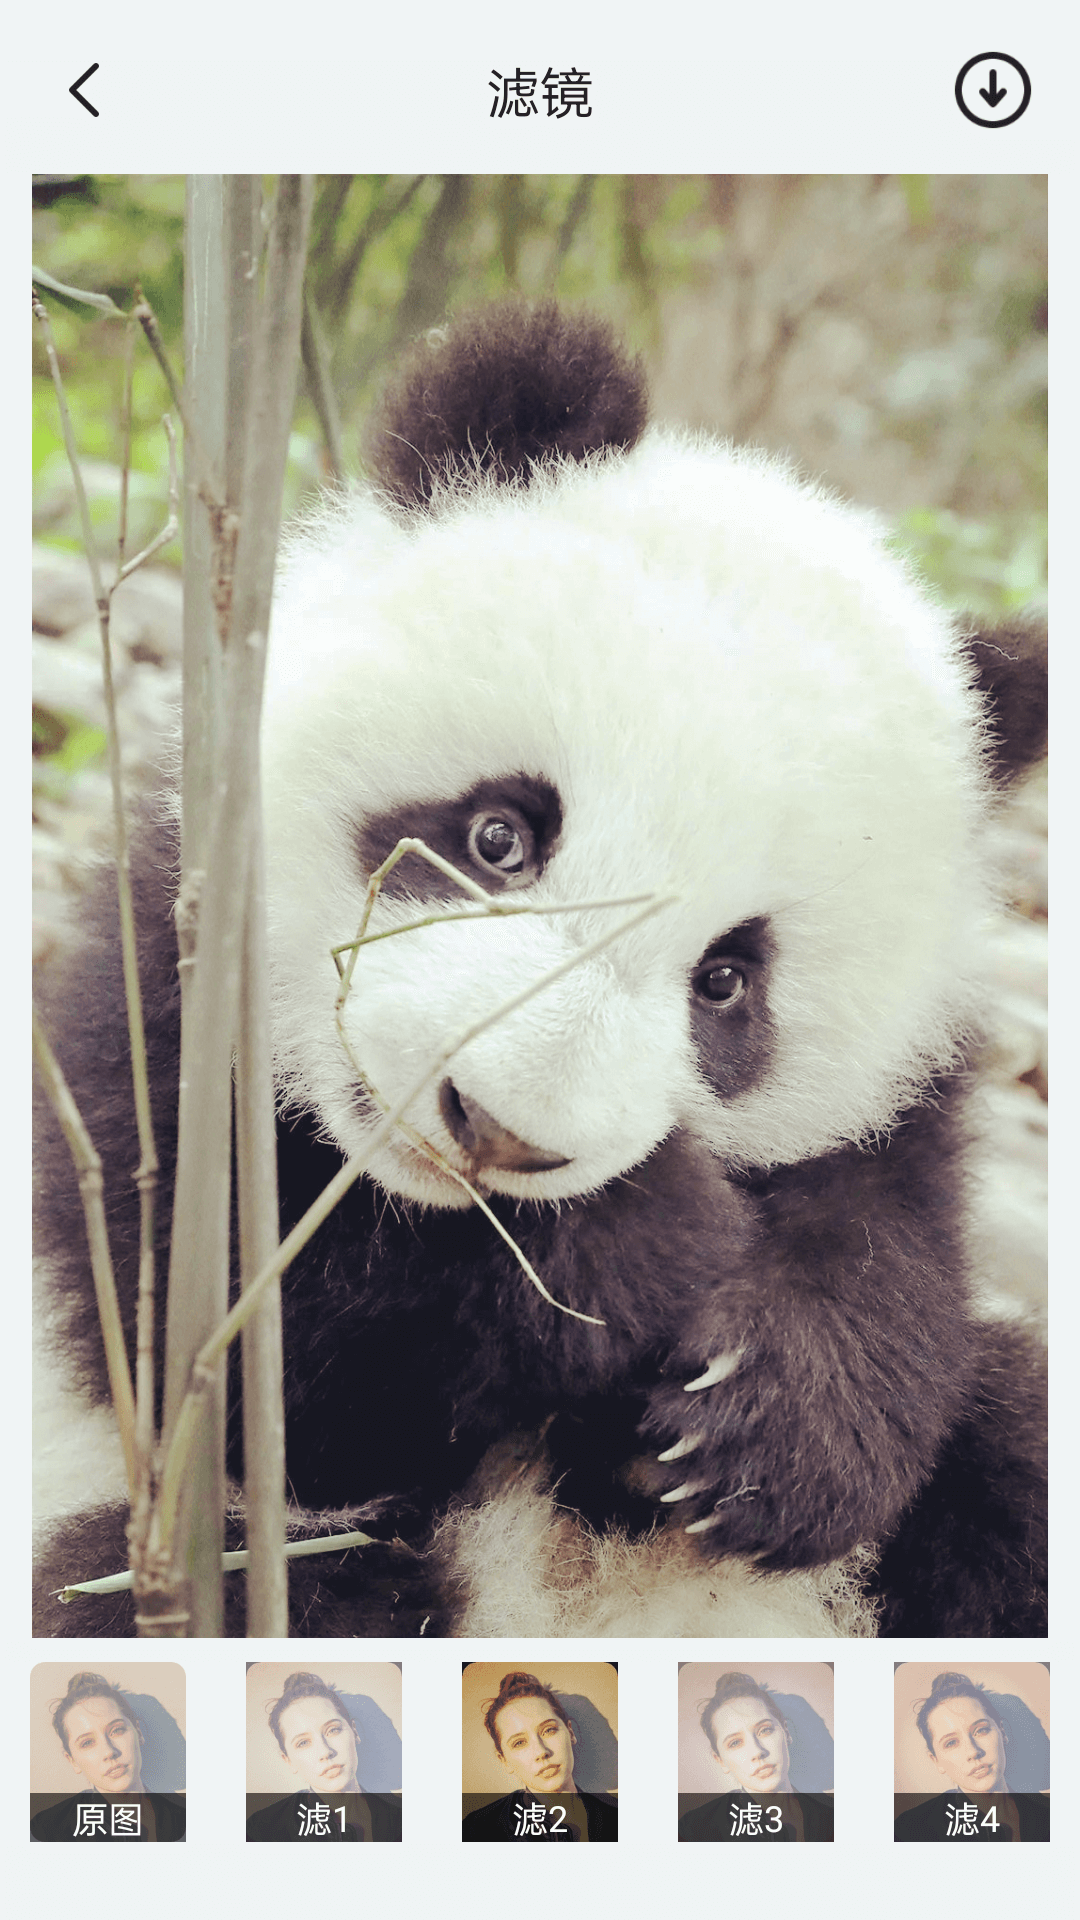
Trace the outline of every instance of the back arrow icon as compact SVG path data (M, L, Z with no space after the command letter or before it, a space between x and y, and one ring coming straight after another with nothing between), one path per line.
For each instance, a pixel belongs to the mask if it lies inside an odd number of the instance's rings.
M95 62L83 73L69 89L70 94L94 117L99 117L99 110L80 94L78 90L98 69L100 63Z

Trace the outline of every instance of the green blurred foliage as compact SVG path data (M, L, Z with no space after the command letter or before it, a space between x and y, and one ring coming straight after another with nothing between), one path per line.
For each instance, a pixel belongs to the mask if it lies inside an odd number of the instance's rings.
M448 308L513 292L587 302L609 315L635 348L655 343L659 324L659 289L695 280L724 244L704 177L672 179L647 177L418 175L414 176L326 176L319 181L310 248L309 289L331 347L331 379L342 417L348 462L355 468L360 426L384 369L407 339L442 320ZM35 261L54 278L75 288L106 293L127 313L140 286L154 310L173 366L182 368L182 261L184 182L178 178L100 176L41 186L35 216ZM44 292L80 452L93 468L93 512L103 540L114 539L118 473L125 324L52 292ZM38 536L65 547L79 544L79 525L43 345L34 338L34 435L35 523ZM166 447L160 419L169 402L163 378L141 339L136 342L131 468L154 479L150 490L133 485L135 543L150 538L164 514ZM321 430L305 384L301 383L286 491L287 512L327 477Z
M661 295L706 284L723 254L734 183L725 176L566 175L324 176L317 183L307 286L328 345L330 381L341 416L346 465L356 470L361 425L386 367L406 341L459 307L511 292L590 304L609 318L632 347L649 354L661 336ZM127 313L141 287L154 310L174 369L182 369L184 181L177 176L46 176L35 190L35 261L55 279L109 296ZM989 616L1039 601L1045 589L1045 413L1031 400L991 431L973 414L967 460L1001 466L1001 431L1007 431L1009 470L1020 477L1018 510L987 521L927 508L905 514L894 537L949 604ZM106 556L116 537L126 323L50 292L46 296L96 527ZM154 536L166 514L167 453L161 418L169 403L164 379L140 334L135 338L129 554ZM54 545L81 547L78 515L40 333L34 330L33 437L36 533ZM301 377L287 474L285 508L290 514L328 478L324 436L307 377ZM1003 350L1020 354L1046 326L1046 286L1029 276L1004 292L995 329ZM101 746L92 729L71 729L55 716L41 718L37 746L60 774L83 765ZM969 288L980 264L978 243L958 235L937 259L938 284ZM901 177L910 230L925 237L939 216L931 176ZM918 441L941 427L933 409L881 423L883 432ZM178 565L178 542L160 559Z
M181 178L96 177L34 211L34 261L63 284L108 294L125 313L131 309L138 283L151 303L176 365L182 365L182 259L184 184ZM120 422L125 360L124 324L51 292L44 295L81 453L95 459L117 462L120 452ZM165 442L160 423L168 402L164 379L141 343L136 350L133 395L132 469L157 476L166 470ZM52 386L39 333L34 329L34 472L37 479L62 447Z
M932 196L930 175L901 175L900 178L905 198L909 221L912 227L920 227L929 225L932 219Z
M998 315L996 331L1003 344L1009 349L1016 350L1035 332L1045 332L1047 323L1048 291L1046 280L1027 279L1009 288L1003 297Z
M104 756L107 742L104 731L76 719L69 720L35 705L33 711L33 750L35 758L46 758L50 770L56 777L61 789L86 765ZM35 786L38 777L35 769Z
M900 518L891 543L913 561L920 574L932 585L948 606L990 619L1024 609L1034 609L1045 603L1047 568L1047 524L1045 515L1033 514L1017 519L969 521L947 510L916 509Z

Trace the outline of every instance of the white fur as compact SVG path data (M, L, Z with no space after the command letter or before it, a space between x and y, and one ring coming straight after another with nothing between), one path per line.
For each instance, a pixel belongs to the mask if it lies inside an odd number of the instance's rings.
M79 1513L96 1506L127 1499L127 1478L116 1420L111 1407L92 1406L72 1387L62 1363L63 1321L51 1314L42 1287L35 1309L32 1394L33 1442L32 1458L33 1472L32 1507L36 1525L48 1528L65 1515Z
M356 932L366 887L354 847L357 823L386 807L457 797L479 780L521 772L550 778L564 802L562 842L527 898L543 903L677 889L677 901L472 1042L453 1062L454 1082L513 1132L572 1161L556 1172L490 1174L491 1187L540 1200L591 1190L639 1163L675 1123L688 1126L733 1163L784 1164L886 1128L930 1072L948 1063L971 1021L975 937L985 901L974 841L981 805L976 709L950 622L915 586L869 519L798 483L780 464L704 441L653 433L633 454L560 469L517 496L484 484L410 524L394 524L368 496L335 507L292 551L275 610L268 674L264 745L275 1047L283 1090L310 1107L345 1154L363 1153L374 1124L356 1111L354 1073L335 1030L332 948ZM607 914L431 926L363 951L346 1017L355 1056L386 1101L398 1100L448 1040L611 925ZM768 914L777 946L768 995L778 1034L764 1083L725 1104L701 1083L689 1039L688 974L707 945L738 922ZM458 1190L406 1146L386 1145L369 1167L389 1189L441 1206L466 1203ZM411 1122L456 1164L464 1164L438 1113L435 1078L410 1109ZM424 909L400 899L377 904L371 929L400 925Z
M454 1510L438 1527L435 1540L461 1586L464 1614L455 1630L460 1638L658 1637L797 1638L874 1637L876 1612L861 1588L873 1557L864 1551L812 1572L781 1575L756 1574L745 1562L726 1559L710 1567L677 1526L655 1531L644 1539L632 1539L617 1529L598 1536L571 1514L557 1508L538 1477L524 1477L487 1504Z

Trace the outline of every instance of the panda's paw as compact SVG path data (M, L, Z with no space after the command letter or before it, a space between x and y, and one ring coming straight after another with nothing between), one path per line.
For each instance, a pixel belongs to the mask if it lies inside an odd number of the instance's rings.
M686 1388L665 1384L651 1398L648 1428L657 1435L676 1436L657 1456L672 1482L658 1496L668 1518L682 1526L707 1555L734 1554L752 1557L774 1568L810 1567L840 1556L871 1534L876 1520L873 1486L859 1487L852 1478L848 1448L809 1447L805 1414L736 1351L715 1358Z

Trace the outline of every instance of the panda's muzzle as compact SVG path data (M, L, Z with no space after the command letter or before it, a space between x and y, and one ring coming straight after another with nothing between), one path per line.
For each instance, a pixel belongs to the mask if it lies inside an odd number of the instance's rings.
M448 1077L439 1088L439 1104L442 1117L450 1133L476 1167L521 1172L540 1172L563 1167L569 1164L568 1158L532 1146L505 1128L476 1101L456 1088Z

